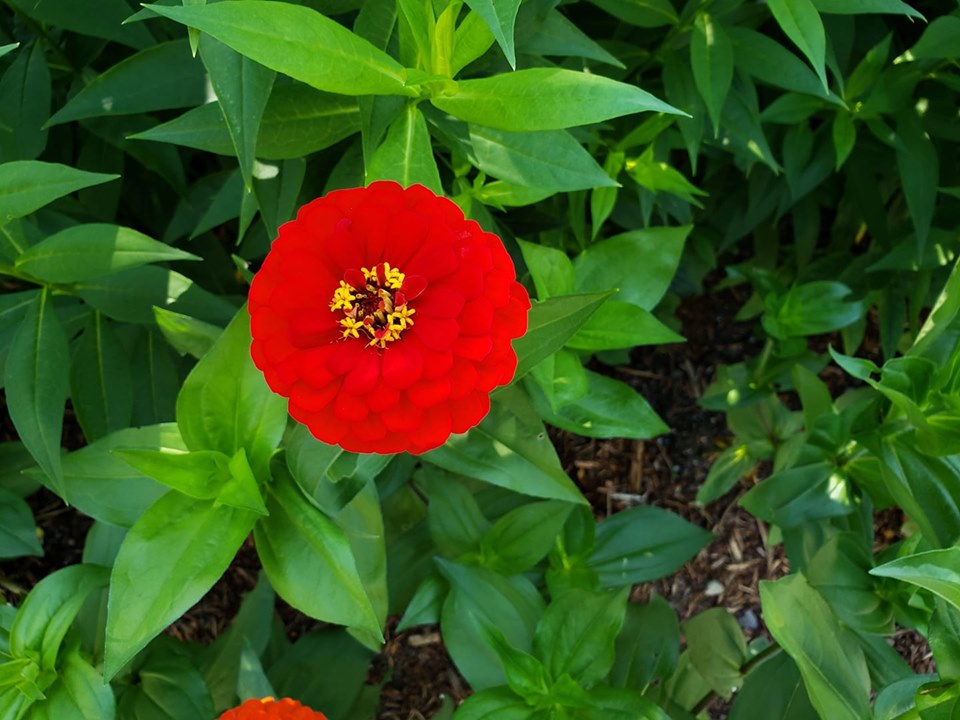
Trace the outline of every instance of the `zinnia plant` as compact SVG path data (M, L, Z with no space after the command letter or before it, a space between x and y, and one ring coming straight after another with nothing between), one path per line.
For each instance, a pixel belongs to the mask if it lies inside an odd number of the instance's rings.
M302 207L295 220L283 225L249 291L253 358L273 390L289 399L289 413L321 440L353 452L422 453L440 446L452 433L462 433L477 424L489 411L491 390L512 380L517 360L510 341L525 332L530 304L526 290L516 281L514 266L500 239L469 220L453 202L416 185L405 189L393 182L377 182L367 187L332 192Z
M226 711L220 716L219 720L327 720L323 714L303 705L297 701L289 698L277 700L271 697L261 699L253 698L247 700L237 707Z

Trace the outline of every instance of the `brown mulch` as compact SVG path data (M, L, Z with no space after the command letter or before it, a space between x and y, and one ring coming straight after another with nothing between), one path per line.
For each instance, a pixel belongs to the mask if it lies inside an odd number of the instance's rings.
M738 498L761 478L747 477L732 493L703 508L693 500L712 462L730 440L723 415L702 410L697 402L714 375L717 365L737 362L760 351L749 323L735 323L731 320L746 298L734 288L715 294L686 298L677 311L687 343L635 350L629 367L601 368L639 390L673 431L653 440L593 439L550 430L565 469L579 484L599 518L638 504L650 504L667 509L714 533L714 540L673 576L635 588L633 600L644 601L654 591L669 600L682 620L707 608L724 607L735 615L749 640L765 633L758 595L758 581L784 576L789 569L781 547L767 548L766 526L738 507ZM385 679L377 720L416 720L432 717L446 696L458 701L469 694L469 688L453 667L434 626L419 627L397 634L393 617L386 631L387 642L371 669L372 680ZM26 558L0 565L0 596L19 604L27 589L55 569L78 561L89 521L44 490L29 498L43 536L46 558ZM236 613L243 595L253 587L260 565L249 539L225 577L167 632L184 640L210 642L225 628ZM933 667L928 645L917 633L897 631L894 647L920 672ZM278 610L291 637L297 637L317 624L278 601ZM898 518L884 516L878 524L887 543L899 532ZM712 718L726 718L726 705L716 700L708 709Z

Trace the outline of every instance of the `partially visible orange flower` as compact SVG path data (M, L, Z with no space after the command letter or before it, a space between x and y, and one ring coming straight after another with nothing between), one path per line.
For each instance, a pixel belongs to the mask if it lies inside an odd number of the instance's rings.
M323 714L315 711L290 698L285 698L277 700L271 697L260 699L249 699L237 707L226 711L220 716L219 720L327 720Z

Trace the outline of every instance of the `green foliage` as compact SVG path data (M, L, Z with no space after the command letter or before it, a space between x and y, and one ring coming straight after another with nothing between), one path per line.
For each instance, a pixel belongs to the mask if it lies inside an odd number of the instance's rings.
M0 604L0 718L210 718L249 696L296 696L336 720L374 717L379 689L364 682L390 614L402 615L401 628L438 622L445 645L474 695L437 717L593 720L700 717L714 695L733 699L730 718L940 718L958 707L960 580L956 548L960 533L960 181L956 124L960 22L956 8L897 0L631 1L456 0L162 1L138 9L123 0L7 0L0 14L0 377L16 439L0 444L0 559L43 554L29 498L42 484L94 521L81 563L39 581L17 608ZM533 300L512 385L496 390L484 421L423 456L361 456L319 442L291 418L251 360L246 288L281 226L306 202L329 191L386 179L447 194L485 230L501 235ZM546 426L588 437L648 440L671 430L653 406L614 370L634 349L684 341L674 311L682 297L735 287L763 350L717 370L701 404L725 415L734 440L720 451L696 498L705 505L730 494L784 546L792 574L761 586L763 617L774 643L747 643L734 617L717 607L680 622L665 598L628 603L629 588L676 572L707 544L710 533L651 502L597 520L557 454ZM250 537L265 571L228 630L209 648L192 647L160 634L215 584ZM925 633L937 662L937 675L912 675L885 643L899 625ZM273 612L274 593L305 614L333 625L288 642ZM875 553L873 511L893 507L906 515L902 540Z

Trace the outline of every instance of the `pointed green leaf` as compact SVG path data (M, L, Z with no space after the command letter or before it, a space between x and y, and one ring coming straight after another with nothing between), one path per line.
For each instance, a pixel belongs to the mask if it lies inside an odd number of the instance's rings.
M431 102L440 109L468 122L511 131L555 130L602 121L634 113L647 111L684 114L637 87L598 75L557 68L531 68L480 79L458 81L455 93L431 97ZM578 102L570 103L570 97L576 97Z
M871 716L869 702L870 680L864 655L855 637L840 623L820 594L809 585L803 575L795 574L777 581L760 581L760 594L764 619L771 634L797 664L812 704L821 716L837 720L865 720Z
M0 487L0 560L30 555L35 556L43 556L43 549L38 540L36 527L33 514L29 506L22 498Z
M424 116L414 103L409 103L395 120L391 123L384 140L374 153L366 169L366 179L368 183L377 180L395 180L405 187L415 184L421 184L439 194L443 191Z
M245 449L257 479L269 478L268 461L279 443L286 426L287 415L285 399L273 393L267 385L262 374L254 365L250 356L249 314L242 307L211 349L195 367L185 381L177 400L177 421L187 447L193 450L217 450L232 458L239 449Z
M111 686L105 683L99 671L80 655L79 648L74 648L66 654L58 673L57 682L45 691L46 699L30 708L30 720L60 720L64 718L79 720L114 720L116 713L116 704Z
M154 40L150 32L146 27L137 25L124 25L124 21L132 14L131 6L124 0L98 0L96 12L91 12L89 7L66 0L10 0L9 4L21 12L39 22L52 26L91 36L114 41L130 47L139 49L152 44Z
M180 40L155 45L124 60L105 71L73 97L47 122L48 127L79 119L112 115L126 115L166 109L197 106L206 101L206 85L202 65L191 56L187 42Z
M405 86L405 70L393 58L334 21L307 7L263 0L248 0L240 4L229 2L187 7L148 5L152 11L210 35L238 52L263 65L320 89L350 95L380 94L415 95L416 91Z
M130 361L126 350L107 320L99 312L93 312L75 351L70 373L71 396L75 413L87 440L91 442L112 432L128 427L131 423L133 396Z
M249 58L238 53L206 34L200 44L201 57L207 69L234 146L246 187L250 188L261 121L274 83L275 73Z
M697 16L690 43L691 65L696 86L707 107L714 129L714 137L718 136L721 111L732 83L734 56L732 44L723 27L708 14L704 13Z
M519 133L500 131L486 126L470 125L470 142L476 155L479 169L488 174L512 184L536 188L542 191L564 192L599 187L618 186L570 133L561 130Z
M925 132L918 115L911 108L897 115L896 157L901 179L901 183L916 233L918 245L918 255L922 255L929 234L936 203L936 189L939 183L939 156L937 150Z
M182 274L157 266L148 265L132 268L77 283L73 291L88 304L115 320L152 325L154 321L153 308L157 306L170 309L214 323L226 323L236 312L235 307L222 297L204 289Z
M115 225L95 223L74 226L53 234L25 251L16 261L17 268L32 276L49 283L67 283L83 281L109 274L125 269L156 262L184 260L201 260L197 256L157 241L132 229Z
M527 333L513 341L513 346L518 358L518 365L514 378L514 382L518 381L537 364L553 353L559 350L609 296L609 291L590 294L557 296L535 304L529 312Z
M68 392L69 352L66 336L54 310L49 291L43 290L32 302L22 323L13 338L4 369L7 407L21 440L51 482L54 490L63 497L65 492L60 456L60 445L64 412L64 402Z
M623 623L630 587L625 587L618 592L592 592L576 589L569 590L553 600L544 613L538 624L533 642L535 654L543 660L552 677L557 678L567 673L580 685L587 687L606 677L615 661L615 641Z
M454 435L441 447L423 455L424 459L452 472L471 477L530 496L583 503L582 495L563 470L553 447L539 418L520 390L512 387L500 391L487 416L478 426L461 435Z
M323 513L309 502L288 475L281 473L270 487L267 502L269 516L261 520L254 529L257 550L271 583L279 595L294 607L314 618L361 629L382 638L380 626L363 586L350 545L342 530ZM324 588L323 592L316 592L316 588Z
M0 123L8 127L10 132L0 132L0 157L7 159L29 160L39 156L47 144L47 131L41 128L50 115L51 89L51 79L44 53L44 43L35 41L21 52L4 74L0 86Z
M301 83L275 86L261 118L255 156L264 159L287 159L301 157L325 148L360 130L359 108L355 98L321 92ZM188 111L179 117L145 131L131 135L130 139L172 143L224 155L233 155L235 150L229 131L220 109L212 104L206 104Z
M514 28L518 11L520 6L520 0L466 0L466 4L484 20L503 51L511 68L516 68L516 57L514 45Z
M899 14L917 18L923 20L924 16L912 7L900 0L814 0L814 4L821 13L828 14Z
M123 542L111 575L106 630L104 677L111 678L158 634L200 599L223 574L256 521L257 514L223 505L216 506L213 501L191 499L177 492L169 492L158 500L131 528Z
M956 608L960 609L960 547L950 547L944 549L927 551L899 558L869 570L872 575L895 578L927 589L944 599Z
M645 582L668 575L694 556L713 537L710 533L684 520L676 514L651 506L639 506L616 514L599 523L593 552L588 564L599 573L602 588L610 588Z
M36 161L17 161L0 164L0 226L13 219L27 215L59 198L81 189L116 179L119 175L112 175L82 171L65 165Z
M829 89L825 69L826 44L824 27L816 7L811 0L768 0L768 6L783 31L810 61L825 91Z

